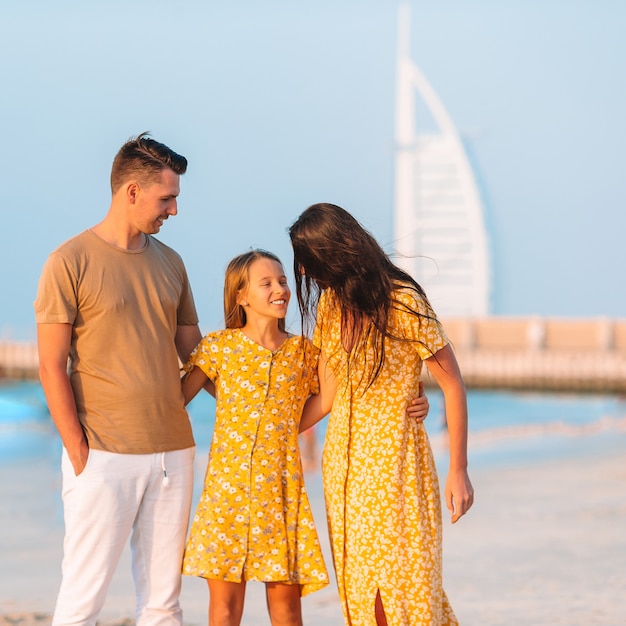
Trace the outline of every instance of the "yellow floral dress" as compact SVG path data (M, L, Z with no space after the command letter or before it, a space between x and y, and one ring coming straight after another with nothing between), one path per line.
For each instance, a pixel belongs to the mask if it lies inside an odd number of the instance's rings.
M304 483L298 443L298 429L304 402L309 395L318 392L317 363L319 352L308 339L290 335L275 353L255 343L238 329L229 329L208 334L193 352L185 368L188 372L196 364L215 383L217 397L215 426L203 491L193 521L183 560L183 574L236 582L243 580L300 584L302 596L328 585L328 577Z
M442 587L441 508L437 473L425 427L406 417L406 407L418 389L423 359L430 357L448 342L438 320L409 314L403 305L434 319L434 313L416 293L407 288L395 291L395 297L400 303L393 311L390 328L394 335L422 342L386 340L384 366L375 382L367 389L365 383L373 357L369 343L365 371L362 358L351 360L349 377L347 355L342 345L340 312L333 294L325 291L319 301L314 342L323 351L339 384L329 419L323 455L323 481L336 577L346 624L350 626L376 626L374 610L376 593L379 589L389 626L449 626L458 624Z

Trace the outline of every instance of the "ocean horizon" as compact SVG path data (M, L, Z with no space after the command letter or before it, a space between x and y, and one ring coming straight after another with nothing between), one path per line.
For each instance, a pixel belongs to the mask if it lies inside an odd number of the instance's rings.
M626 435L626 397L616 394L566 393L469 389L468 394L469 424L469 454L470 468L500 467L530 463L535 460L581 454L599 446L610 446L616 434ZM61 444L49 414L41 384L36 381L3 381L0 385L0 463L31 459L40 456L60 456ZM205 393L201 393L188 406L199 454L207 452L210 446L215 416L215 400ZM444 409L443 396L438 389L428 388L430 412L425 423L440 471L446 462L446 433L443 421ZM323 443L327 419L315 427L320 450Z

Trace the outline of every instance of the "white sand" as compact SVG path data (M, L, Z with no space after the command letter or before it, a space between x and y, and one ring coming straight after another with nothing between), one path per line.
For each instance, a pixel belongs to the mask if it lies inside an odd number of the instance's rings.
M626 624L626 434L618 431L607 446L595 446L573 458L507 469L473 471L472 478L476 491L476 505L457 525L444 524L444 565L445 587L462 626L537 626L559 624L566 626L617 626ZM62 536L59 470L50 460L4 467L0 488L0 626L47 626L59 582ZM114 580L99 624L132 623L134 595L127 552ZM334 585L303 600L304 621L307 626L341 626L343 622ZM186 624L206 624L207 591L205 581L185 577L182 600ZM262 584L249 584L243 625L268 625ZM332 572L323 508L319 473L311 473L307 484L328 564ZM199 454L197 480L202 480L205 458Z

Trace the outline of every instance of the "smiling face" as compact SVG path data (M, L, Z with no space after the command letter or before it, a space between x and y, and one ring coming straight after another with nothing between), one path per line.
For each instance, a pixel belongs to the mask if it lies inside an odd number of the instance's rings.
M130 191L134 208L132 219L137 230L146 234L154 234L159 232L162 225L170 216L177 214L177 198L180 192L180 176L167 167L162 171L157 179L144 184L134 183L132 191Z
M248 286L238 292L237 302L244 307L249 321L254 317L271 319L282 319L286 316L288 304L290 299L290 291L282 265L273 259L265 258L257 258L250 266L248 270Z

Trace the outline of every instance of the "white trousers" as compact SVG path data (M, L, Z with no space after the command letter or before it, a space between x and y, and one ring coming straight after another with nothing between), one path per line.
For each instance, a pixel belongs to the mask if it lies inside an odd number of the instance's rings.
M132 569L136 594L136 626L181 626L182 613L179 603L181 587L181 565L188 526L193 484L193 463L195 451L193 447L184 450L142 455L119 454L90 449L87 465L80 475L76 476L66 451L62 455L63 497L65 532L61 583L52 624L56 626L85 625L93 626L104 603L109 585L127 541L131 539Z

